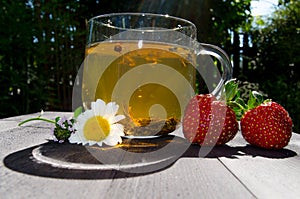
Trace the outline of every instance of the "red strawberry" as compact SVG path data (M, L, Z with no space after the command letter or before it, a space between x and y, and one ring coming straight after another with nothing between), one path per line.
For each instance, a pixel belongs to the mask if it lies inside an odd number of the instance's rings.
M291 138L292 132L292 128L293 124L291 119L288 113L282 106L275 102L268 101L263 103L252 109L247 111L243 116L241 120L241 128L242 134L246 141L250 144L265 148L272 149L280 149L286 146Z
M217 101L213 95L209 94L203 95L202 94L196 96L191 99L186 108L185 113L183 119L183 131L184 135L190 142L197 143L201 145L208 146L221 145L226 143L232 139L236 134L238 130L238 123L234 111L228 107L225 103L221 101Z

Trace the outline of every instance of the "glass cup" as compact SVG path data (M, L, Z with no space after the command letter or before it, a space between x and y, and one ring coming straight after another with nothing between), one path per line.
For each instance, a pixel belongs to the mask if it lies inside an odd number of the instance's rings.
M199 91L199 87L205 85L210 93L218 96L225 81L231 78L232 72L232 67L226 54L216 46L196 42L196 26L188 20L166 15L143 13L114 13L94 17L88 21L88 33L86 51L86 57L84 63L82 86L82 98L85 110L90 108L90 103L99 99L107 102L116 102L119 106L118 114L124 114L126 118L119 122L124 125L125 136L144 137L165 135L173 132L180 127L182 117L186 106L190 99Z

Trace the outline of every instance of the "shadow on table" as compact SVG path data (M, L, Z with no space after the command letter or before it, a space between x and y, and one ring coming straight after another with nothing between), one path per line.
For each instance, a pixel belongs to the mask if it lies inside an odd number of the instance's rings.
M167 136L149 140L143 139L124 139L122 145L115 147L88 147L66 143L60 144L50 141L46 143L9 154L3 161L5 166L15 171L37 176L68 179L110 179L132 177L144 175L159 172L172 166L179 158L199 158L201 148L197 145L192 145L182 138L174 136ZM286 158L296 156L295 152L288 149L276 150L271 150L261 149L250 145L233 147L225 145L223 146L217 146L212 149L208 147L209 153L204 157L209 158L217 158L221 157L234 158L238 158L242 156L259 156L269 158Z
M234 147L226 145L219 146L215 146L205 157L206 158L217 158L224 157L228 158L237 159L242 156L263 157L267 158L280 159L292 157L297 155L297 153L291 150L287 149L282 149L278 150L274 149L265 149L254 146L248 144L245 146L238 146ZM199 155L200 150L201 148L197 146L193 145L190 146L190 147L183 156L184 157L195 157L195 155Z
M46 177L70 179L108 179L130 177L145 175L163 170L171 166L176 160L180 158L190 145L185 139L172 135L150 139L124 139L121 145L113 147L107 146L103 147L87 146L65 143L61 144L51 141L43 144L19 151L13 153L5 157L4 161L4 165L9 168L16 171L28 174Z

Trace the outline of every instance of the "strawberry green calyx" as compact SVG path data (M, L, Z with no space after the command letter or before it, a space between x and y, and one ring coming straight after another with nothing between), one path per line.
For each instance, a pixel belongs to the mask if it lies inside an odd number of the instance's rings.
M238 120L240 120L245 113L249 110L253 109L260 105L271 101L271 99L268 99L264 100L264 96L260 93L256 91L250 91L249 96L249 98L247 102L244 101L241 96L241 91L239 90L239 86L235 79L231 79L224 84L224 88L222 93L221 96L221 100L226 102L226 105L230 107L235 113Z
M220 100L226 102L227 107L228 106L234 111L237 118L239 120L247 110L247 106L244 101L241 97L241 93L238 87L238 82L237 84L236 79L231 79L224 84L224 88L222 93L221 94Z
M257 107L258 106L263 103L269 102L272 100L270 99L264 100L262 94L256 91L250 91L249 99L247 105L247 110L250 110Z
M238 94L239 96L238 84L236 83L236 79L230 79L232 80L228 80L224 85L223 88L223 92L221 94L220 100L222 101L226 101L227 103L235 99Z

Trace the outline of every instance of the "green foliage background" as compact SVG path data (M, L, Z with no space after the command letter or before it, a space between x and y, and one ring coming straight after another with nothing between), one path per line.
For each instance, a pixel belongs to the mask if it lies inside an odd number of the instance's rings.
M115 12L147 12L167 14L185 18L195 23L198 29L198 41L215 44L223 48L229 55L234 65L234 76L242 81L243 89L247 89L247 85L252 86L266 93L269 97L285 106L290 113L295 124L294 131L300 132L299 124L300 118L299 44L299 34L300 30L299 21L299 1L281 0L276 12L270 18L257 20L258 25L253 26L253 19L250 12L250 0L239 1L235 0L147 0L21 0L14 1L7 0L1 0L0 6L0 117L4 117L46 110L71 111L73 81L84 58L86 35L86 21L90 18L97 15Z
M244 79L250 79L258 83L260 87L268 96L270 98L280 103L289 111L294 123L294 131L300 132L300 17L300 1L280 1L281 5L273 14L266 19L258 19L258 26L252 29L251 33L253 42L255 44L253 48L253 55L248 58L251 60L243 72Z

